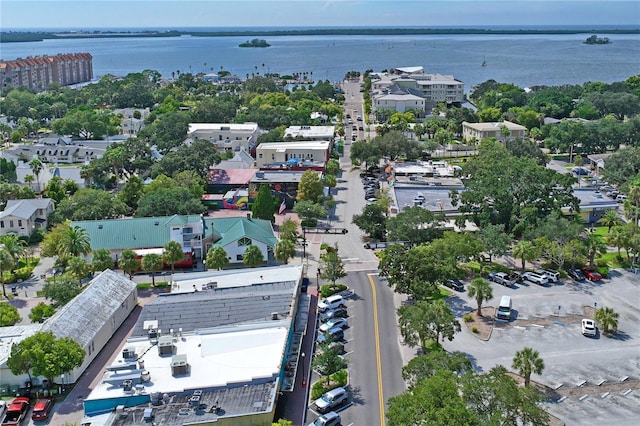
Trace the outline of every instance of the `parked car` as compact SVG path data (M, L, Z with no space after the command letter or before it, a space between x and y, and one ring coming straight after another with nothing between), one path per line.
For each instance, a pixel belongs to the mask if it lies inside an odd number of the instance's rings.
M319 327L319 332L324 333L328 331L333 328L338 327L343 329L347 327L348 323L346 318L335 318L326 322Z
M34 406L31 418L34 421L38 421L45 420L48 418L51 411L54 405L54 401L53 398L43 398L37 400Z
M313 422L307 426L336 426L341 424L341 419L339 415L335 412L331 411L319 417Z
M623 194L618 194L615 199L617 203L623 203L627 198L627 196Z
M344 306L344 298L340 295L333 295L321 300L318 304L318 308L319 312L323 312L329 309L334 309L341 306Z
M532 272L525 272L523 275L523 279L534 283L540 285L544 286L544 285L548 284L549 281L547 277L542 275L537 274Z
M444 284L445 286L455 290L458 291L463 291L464 287L463 283L459 280L453 279L447 279Z
M588 268L582 268L581 271L588 280L593 281L598 281L602 279L603 278L601 274L595 270Z
M541 269L536 271L537 274L546 276L547 277L549 282L558 282L560 277L560 275L557 271Z
M348 393L346 389L342 387L340 387L329 391L324 394L317 400L315 402L316 407L318 412L322 413L326 413L334 408L339 406L344 403L348 400Z
M590 174L590 172L586 169L581 167L577 167L573 169L573 174L579 176L586 176Z
M576 281L584 281L585 279L585 277L583 273L578 269L570 269L572 270L568 270L567 273L570 277Z
M513 286L514 283L515 282L509 279L509 275L503 272L491 272L488 276L489 280L505 286Z
M607 192L606 192L605 196L606 195L614 199L621 193L617 190L612 190Z
M590 319L582 319L582 324L581 328L583 336L596 336L597 332L596 326L594 321Z
M510 281L514 282L515 283L519 283L523 281L522 274L521 272L517 271L511 271L508 276Z
M326 332L317 336L316 341L319 344L325 343L327 340L331 339L334 341L340 341L344 339L344 330L339 327L335 327L330 329Z
M319 319L321 322L325 322L331 319L335 318L348 317L348 312L345 306L339 306L334 309L330 309L323 312L319 314Z

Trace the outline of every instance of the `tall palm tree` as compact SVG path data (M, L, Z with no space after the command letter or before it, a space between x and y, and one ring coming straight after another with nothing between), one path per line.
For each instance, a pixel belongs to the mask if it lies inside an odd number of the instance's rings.
M585 241L585 246L588 252L589 264L590 268L594 267L595 256L598 254L602 254L606 253L607 247L606 243L601 236L594 233L589 233Z
M598 324L603 328L603 333L608 334L615 333L617 330L619 314L609 307L605 307L597 310L595 314L595 319Z
M469 284L468 289L468 295L473 298L475 298L478 306L477 312L479 316L482 316L481 308L483 302L492 298L493 297L491 285L485 280L481 278L476 278Z
M516 369L523 378L525 387L528 387L530 383L530 378L532 373L541 374L544 369L544 362L540 357L538 351L531 348L526 347L522 350L517 352L516 353L513 359L512 368Z
M27 245L25 241L20 239L17 235L13 235L5 235L0 237L0 247L7 251L11 256L14 267L26 253L26 247Z
M281 261L287 264L289 259L295 256L296 251L295 244L292 240L284 239L277 243L275 250L275 258L279 261Z
M208 268L220 270L229 264L229 259L226 252L223 247L216 246L209 249L207 253L205 263Z
M181 244L176 241L170 241L164 246L163 255L163 261L171 265L171 270L173 276L174 273L175 262L176 263L184 259L184 253Z
M29 165L34 175L35 175L37 184L38 192L40 191L40 184L39 179L40 173L44 167L43 164L39 158L35 157L30 161Z
M58 248L58 255L64 258L72 257L76 257L89 254L91 252L90 239L86 231L78 226L70 227L66 230Z
M613 246L617 248L617 254L619 258L621 256L620 249L626 245L627 235L623 226L615 226L607 235L606 240L608 244Z
M621 222L616 211L614 210L608 210L602 217L598 222L599 223L605 226L607 226L608 230L607 233L610 233L612 228L613 227L617 225Z
M30 189L32 184L35 180L35 178L33 175L29 174L24 177L24 183L30 187Z
M513 256L521 260L522 272L524 272L526 267L526 262L532 260L536 258L535 248L533 242L526 240L520 240L513 249Z
M8 251L1 247L0 248L0 280L2 284L2 288L4 297L7 298L6 290L5 286L4 277L4 271L8 271L12 269L14 265L13 259L11 255Z
M156 286L155 281L155 272L162 270L163 264L162 260L162 256L158 254L151 253L142 257L141 265L143 270L151 273L152 281L152 286L154 287Z

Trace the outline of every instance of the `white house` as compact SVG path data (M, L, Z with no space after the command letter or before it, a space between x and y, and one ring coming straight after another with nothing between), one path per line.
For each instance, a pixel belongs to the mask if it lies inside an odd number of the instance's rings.
M80 367L64 374L64 383L74 383L91 363L127 318L137 304L137 285L123 275L109 270L105 270L93 279L87 286L84 291L60 309L51 317L41 324L34 324L26 326L0 327L0 383L11 385L23 385L28 378L26 374L19 377L13 375L7 366L6 362L10 355L12 345L40 331L45 332L52 332L56 338L71 338L81 345L86 352L84 360Z
M14 234L20 236L29 237L37 229L47 227L47 221L49 216L55 209L53 200L49 198L44 198L40 199L32 199L8 200L4 211L0 212L0 235Z
M329 158L330 141L302 141L300 142L262 143L256 148L256 166L261 167L267 164L279 163L284 164L296 164L306 162L317 162L326 163Z
M200 139L207 140L214 144L218 150L232 151L236 152L242 149L249 151L257 145L258 138L261 133L257 123L247 122L242 124L228 123L189 123L188 136L192 139Z
M83 141L73 141L71 138L57 135L51 135L41 139L37 143L30 145L16 145L4 151L1 155L6 158L15 157L24 162L29 162L36 157L45 163L84 163L103 156L106 149L106 147L91 146Z
M284 138L310 140L316 140L320 141L325 140L332 140L334 136L335 130L335 126L290 126L284 130Z
M398 112L404 112L412 109L414 110L425 111L426 103L424 98L410 93L383 93L373 96L373 106L375 111L385 110L389 109Z
M497 140L504 143L508 139L522 139L526 137L526 127L506 120L502 122L494 122L474 123L462 122L463 138L468 141L480 141L484 139L493 137ZM504 129L509 130L509 135L502 134Z

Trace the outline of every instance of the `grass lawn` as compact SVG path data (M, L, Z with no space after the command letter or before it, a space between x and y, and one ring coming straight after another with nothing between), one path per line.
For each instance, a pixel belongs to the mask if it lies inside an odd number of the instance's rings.
M596 264L600 264L605 263L610 269L627 268L631 266L627 259L626 252L623 250L621 250L620 254L622 258L622 263L618 257L617 251L612 252L608 252L602 256L596 259Z
M608 233L608 228L605 226L599 226L594 228L594 233L604 238L606 238L606 237Z

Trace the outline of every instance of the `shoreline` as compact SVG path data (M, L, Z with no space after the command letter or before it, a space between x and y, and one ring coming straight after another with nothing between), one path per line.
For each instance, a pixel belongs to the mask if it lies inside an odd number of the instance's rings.
M378 35L537 35L563 35L592 34L596 32L600 34L640 34L640 28L632 29L607 28L591 29L587 28L546 29L505 29L495 28L491 29L471 28L399 28L319 28L315 29L263 30L240 30L208 31L196 30L192 31L174 30L120 31L101 30L89 31L0 31L0 43L35 42L51 39L108 38L158 38L190 36L197 37L282 36L324 36L328 35L343 36Z

